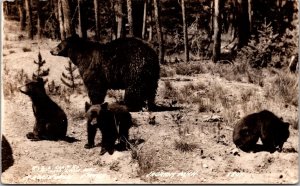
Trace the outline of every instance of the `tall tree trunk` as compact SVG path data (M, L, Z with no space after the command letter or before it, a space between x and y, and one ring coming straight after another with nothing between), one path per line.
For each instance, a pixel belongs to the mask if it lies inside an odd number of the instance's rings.
M132 7L132 0L127 0L127 11L128 21L129 33L129 37L132 37L133 35L133 22Z
M221 30L222 32L221 25L221 13L220 15L221 8L223 4L222 1L224 0L214 0L214 32L213 39L214 43L213 48L213 54L212 59L215 63L220 60L221 36Z
M214 0L212 0L210 4L211 11L210 14L211 12L210 21L210 29L209 37L210 41L212 38L214 27Z
M248 0L237 0L237 22L238 40L238 48L241 48L248 43L249 35L250 37L249 23L248 4Z
M252 31L252 25L253 27L252 22L253 22L252 17L253 19L252 14L252 0L248 0L248 10L249 24L249 35Z
M64 22L64 27L66 35L66 37L69 37L75 34L75 30L74 26L72 22L71 5L71 1L69 0L63 0L61 1L62 3L63 17L64 19L63 24Z
M58 12L59 27L60 29L60 39L62 40L66 39L66 34L64 26L64 17L63 13L62 2L64 0L58 0L58 10L57 8Z
M39 0L36 1L37 5L37 31L38 39L41 39L42 37L42 33L43 35L42 30L43 30L42 27L42 13L41 4Z
M9 7L8 3L10 2L7 1L3 1L3 10L5 15L8 16L9 14Z
M78 15L79 31L79 36L82 38L86 39L87 37L87 29L86 22L87 24L86 9L85 0L78 0Z
M147 0L144 0L144 7L143 16L143 20L142 35L142 39L145 39L146 26L147 18Z
M182 13L183 27L184 40L185 56L185 62L189 62L189 55L188 40L188 35L187 26L186 19L185 4L185 0L181 0Z
M59 21L58 8L58 0L51 0L52 4L52 10L57 21L58 19Z
M33 32L32 13L31 0L25 0L26 14L27 23L27 27L28 37L31 39L33 39Z
M154 10L156 26L156 30L158 39L159 47L159 62L162 63L164 62L164 50L163 35L161 26L160 13L160 9L159 0L153 0L154 2Z
M18 2L18 4L19 17L20 25L20 30L23 31L25 30L26 26L26 10L25 10L23 5L23 1L22 1Z
M116 1L115 12L117 23L117 38L121 38L125 37L125 28L124 17L123 4L124 6L123 2L125 1L121 0L118 0Z
M94 5L95 21L95 38L98 42L100 39L100 19L99 6L99 2L98 0L94 0Z
M149 27L148 33L149 32L148 38L148 42L152 41L153 29L153 13L151 3L152 5L151 0L148 1L149 5L149 9L148 7L150 15L149 19L150 17L149 24L150 22Z

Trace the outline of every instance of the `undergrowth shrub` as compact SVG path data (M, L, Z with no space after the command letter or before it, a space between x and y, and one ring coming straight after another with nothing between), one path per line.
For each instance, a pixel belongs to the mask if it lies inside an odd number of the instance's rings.
M207 72L207 71L204 65L198 62L199 63L181 63L174 65L176 74L181 75L185 75L190 76L194 74L202 74Z
M176 71L172 68L168 68L168 66L161 66L160 73L160 77L171 77L175 75L176 73Z
M299 98L298 91L298 77L292 74L287 74L284 72L280 72L276 77L270 80L269 85L266 89L266 97L269 97L275 99L273 100L278 100L291 105L298 106L298 96Z
M164 92L164 98L166 99L173 98L177 98L178 94L176 90L173 86L170 81L165 81L164 84L165 87Z
M298 23L294 22L292 23L296 29L287 29L283 35L280 35L274 32L270 22L268 25L265 21L260 30L258 30L259 33L257 38L252 37L249 41L248 45L242 48L238 53L236 61L243 61L250 65L250 66L255 68L268 67L282 68L287 66L289 62L291 56L297 54L298 42L298 31L297 27Z
M197 145L193 143L190 143L182 139L178 140L175 140L174 145L176 150L178 150L182 152L190 152L194 151L195 148L196 150L197 146Z

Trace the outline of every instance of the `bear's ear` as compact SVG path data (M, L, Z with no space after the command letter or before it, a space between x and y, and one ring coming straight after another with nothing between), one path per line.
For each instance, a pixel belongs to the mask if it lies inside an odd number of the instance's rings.
M37 76L37 81L39 84L43 84L44 86L45 83L43 79L44 78L38 77Z
M85 112L87 112L91 106L91 104L87 102L85 102Z
M288 127L289 129L290 123L286 122L285 122L284 123L287 129Z
M106 102L102 104L101 105L101 110L108 110L108 103Z

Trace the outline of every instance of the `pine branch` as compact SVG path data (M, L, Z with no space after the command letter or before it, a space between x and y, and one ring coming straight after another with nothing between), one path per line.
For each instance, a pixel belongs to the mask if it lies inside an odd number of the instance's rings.
M63 73L62 72L62 77L67 80L70 81L72 81L72 78L69 76Z
M64 84L70 88L74 88L75 87L71 84L67 82L62 78L61 79L61 80L63 83Z

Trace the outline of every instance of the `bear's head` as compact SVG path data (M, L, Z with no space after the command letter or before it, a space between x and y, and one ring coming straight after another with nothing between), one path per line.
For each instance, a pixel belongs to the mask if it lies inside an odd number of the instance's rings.
M241 123L238 123L233 132L233 141L235 145L239 148L244 151L249 151L254 147L258 140L259 136L255 130L252 128L247 127L249 126L241 125Z
M69 37L59 43L55 48L51 49L50 53L55 56L69 57L69 49L73 46L79 45L78 44L79 39L80 40L79 36L76 34L74 35Z
M48 81L45 81L41 78L39 77L35 80L26 80L25 85L19 88L19 91L24 94L28 95L30 97L35 97L43 95L47 94L46 93L44 86L44 84Z
M281 142L286 142L289 137L290 134L289 129L290 123L286 122L282 122L280 129L281 130L277 132L280 132L280 138Z
M100 116L101 113L106 113L104 112L108 110L108 103L98 104L92 105L87 102L85 104L86 117L88 124L94 125L98 124L98 121L97 121Z

